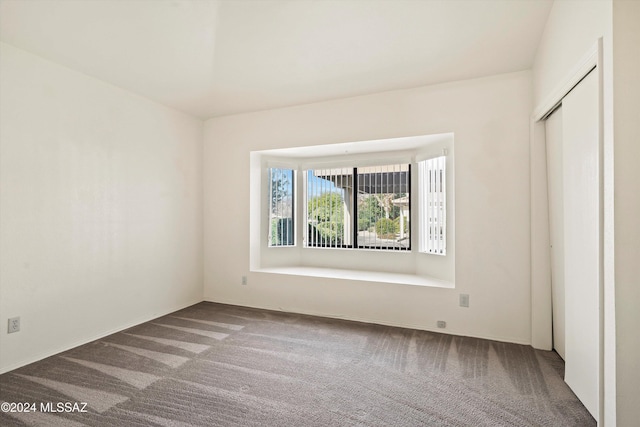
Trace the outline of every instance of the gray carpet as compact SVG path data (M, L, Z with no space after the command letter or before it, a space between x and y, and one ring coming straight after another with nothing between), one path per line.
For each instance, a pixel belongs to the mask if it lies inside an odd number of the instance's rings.
M0 376L0 401L36 403L36 413L0 413L0 426L344 426L596 426L595 421L562 380L563 362L555 353L538 351L526 346L442 334L209 303L202 303L73 349ZM56 409L58 402L86 402L86 412L41 412L41 403Z

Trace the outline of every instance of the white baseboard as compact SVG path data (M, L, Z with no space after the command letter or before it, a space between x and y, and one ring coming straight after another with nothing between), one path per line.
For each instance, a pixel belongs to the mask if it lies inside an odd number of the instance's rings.
M205 297L203 301L223 304L282 312L287 313L307 315L343 320L397 327L440 333L457 336L462 336L523 345L530 345L532 343L513 338L497 336L472 334L434 328L427 328L423 325L419 325L389 321L385 319L363 318L357 316L341 315L334 315L326 313L318 313L304 310L292 309L284 309L281 307L276 307L252 305L232 300Z

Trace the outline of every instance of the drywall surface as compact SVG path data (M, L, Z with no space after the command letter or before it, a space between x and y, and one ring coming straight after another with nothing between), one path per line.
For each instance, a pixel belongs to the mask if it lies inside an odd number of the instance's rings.
M617 83L618 77L615 73L622 72L617 63L614 67L614 57L633 75L634 70L623 62L637 60L637 45L627 45L624 53L618 46L614 46L612 8L617 2L609 0L593 1L571 1L554 1L533 67L534 95L536 107L548 101L548 96L569 77L576 65L584 56L602 37L602 79L603 195L604 204L603 215L603 264L604 288L602 293L603 321L601 336L604 347L601 354L603 362L601 400L599 423L606 426L616 425L616 410L637 411L638 404L622 404L615 402L621 395L615 383L622 378L632 379L634 370L620 371L617 367L621 346L615 341L621 337L633 347L634 337L621 335L616 324L619 320L617 314L618 307L634 300L621 297L619 290L618 256L620 252L619 236L634 239L631 222L627 222L623 231L618 230L625 217L617 212L620 195L627 197L637 194L637 171L619 173L619 163L634 160L630 151L625 154L618 154L630 148L618 149L618 135L614 135L614 114L617 121L619 112L617 106L614 112L614 80L619 90L615 97L625 96L627 102L633 103L633 91L626 92L627 87ZM638 349L636 339L635 350L625 353L633 360L637 359ZM627 115L635 111L636 117L623 126L630 126L637 121L637 109L626 110ZM630 317L632 330L637 329L637 314ZM621 185L633 188L635 192L620 192ZM625 30L628 34L637 33L637 25ZM622 9L637 1L621 1ZM626 44L629 36L618 37ZM627 264L625 268L638 268L632 264ZM616 206L614 216L614 197Z
M446 332L524 343L530 343L529 227L529 118L531 111L531 76L528 71L491 77L280 109L211 119L205 123L204 171L205 199L205 300L435 330L437 320L448 321ZM445 133L453 132L455 143L455 222L456 250L455 289L387 283L254 272L249 271L250 240L249 235L250 151ZM470 294L470 308L458 307L458 293ZM377 257L371 257L371 269L376 271ZM248 276L248 285L242 285L242 276Z
M202 180L200 163L202 148L202 122L188 116L42 59L6 44L1 44L0 92L1 188L0 210L0 370L6 371L115 331L202 300ZM21 332L7 335L7 318L21 316Z
M572 79L578 75L584 76L593 63L591 56L597 51L598 39L603 36L610 27L607 23L607 16L610 16L610 0L579 1L575 0L564 0L554 2L538 47L532 69L533 77L534 113L543 114L564 96L571 86L577 82ZM549 226L547 209L546 168L545 159L539 155L545 148L544 136L539 133L544 131L544 124L533 122L531 140L531 169L533 194L532 215L532 241L533 245L532 258L532 343L535 348L550 349L552 344L551 323L551 284L549 260L548 231Z
M639 55L640 33L638 26L640 19L640 2L613 0L613 89L615 188L615 294L616 350L617 425L622 426L636 425L640 416L640 395L639 391L640 377L640 336L638 329L640 321L640 244L640 169L637 164L640 159L640 81L640 59Z
M607 24L606 17L611 15L607 13L609 0L563 0L554 2L546 24L544 32L539 44L533 67L534 95L534 101L535 107L545 102L557 86L561 84L572 70L583 58L586 53L596 44L598 39L604 35Z

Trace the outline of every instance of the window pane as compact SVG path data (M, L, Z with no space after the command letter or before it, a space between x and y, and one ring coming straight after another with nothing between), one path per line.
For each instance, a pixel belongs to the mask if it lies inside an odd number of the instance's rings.
M420 187L419 191L420 219L420 252L442 255L446 255L446 156L436 157L418 163L419 183Z
M290 169L269 168L269 187L270 207L269 214L270 227L269 246L293 246L295 242L294 235L294 171Z
M357 212L357 246L363 248L371 248L405 250L410 249L410 164L395 164L389 165L357 168L358 207Z
M353 169L349 168L340 168L336 169L318 169L306 171L307 183L307 203L306 207L307 225L307 235L305 241L306 247L351 247L351 217Z

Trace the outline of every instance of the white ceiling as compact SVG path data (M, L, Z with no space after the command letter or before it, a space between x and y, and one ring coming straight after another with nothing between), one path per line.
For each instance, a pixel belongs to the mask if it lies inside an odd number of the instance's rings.
M76 70L201 118L287 106L528 69L531 65L552 3L548 0L160 0L0 0L0 40Z

